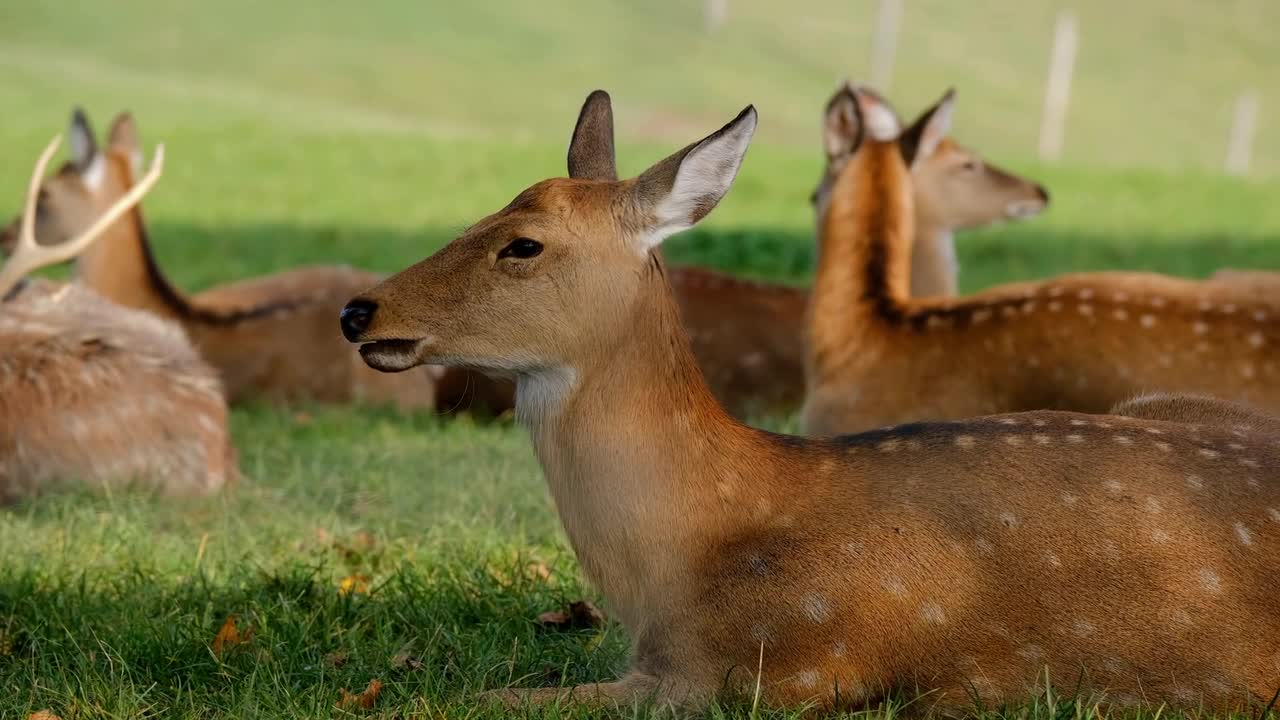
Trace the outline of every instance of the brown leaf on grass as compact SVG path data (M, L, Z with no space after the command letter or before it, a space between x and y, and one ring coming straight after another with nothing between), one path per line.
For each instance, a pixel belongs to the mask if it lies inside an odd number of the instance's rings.
M221 656L226 652L239 648L251 641L254 633L253 628L249 627L242 631L237 627L234 615L227 618L212 642L211 648L215 655Z
M304 426L312 423L314 419L311 414L304 412L296 412L293 417L295 424Z
M342 709L372 709L382 690L382 681L373 678L362 693L356 694L349 692L345 687L340 689L340 697L336 707Z
M326 655L323 660L324 664L328 667L337 668L346 664L349 658L349 654L344 650L336 650Z
M558 630L565 630L603 627L607 621L604 613L588 600L580 600L571 602L566 610L541 613L536 620L545 627Z
M552 573L549 567L540 561L534 561L526 564L526 569L529 575L535 578L543 580L550 580Z
M28 715L27 720L62 720L55 714L48 710L41 710L36 712L35 712Z
M339 584L339 594L344 595L353 594L368 594L370 587L370 577L363 574L353 574L341 580Z
M401 651L394 655L390 662L392 668L397 669L403 669L416 670L421 669L424 665L421 660L406 651Z

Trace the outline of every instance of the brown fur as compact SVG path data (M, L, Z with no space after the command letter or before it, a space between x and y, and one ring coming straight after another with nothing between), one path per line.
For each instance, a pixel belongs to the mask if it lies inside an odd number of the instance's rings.
M334 319L344 300L383 279L379 274L341 266L307 267L222 285L188 297L169 282L153 258L140 209L130 216L113 225L76 263L79 281L120 305L147 310L180 323L206 359L218 369L231 403L259 399L286 404L303 401L392 403L402 408L436 408L439 401L452 410L476 398L499 403L495 413L511 405L511 386L455 370L446 384L455 391L437 398L436 383L443 371L438 368L425 368L394 376L370 371L342 340ZM124 114L114 122L109 146L101 151L106 164L106 178L101 188L89 188L83 180L83 169L70 162L45 184L37 233L41 243L51 243L82 228L98 209L116 200L130 185L138 150L132 117ZM16 232L16 219L9 232Z
M1206 394L1251 405L1270 413L1280 411L1280 368L1271 349L1280 341L1280 315L1268 304L1255 302L1229 286L1140 273L1099 273L1068 275L1045 281L1007 285L958 299L914 299L907 297L911 179L894 143L866 145L843 171L820 231L822 249L810 314L809 394L804 413L806 431L817 434L850 432L913 420L940 419L1041 408L1101 412L1142 391Z
M1253 432L1274 436L1280 440L1280 418L1260 412L1250 407L1206 396L1153 393L1137 397L1119 404L1111 409L1110 414L1195 425L1211 425L1229 429L1238 436L1244 437L1246 433Z
M60 483L83 482L93 486L132 481L168 494L212 494L237 477L235 455L227 427L228 413L216 372L199 358L178 326L145 313L122 308L77 285L28 284L13 298L0 305L0 428L0 500L44 492Z
M758 679L765 705L859 706L896 691L926 691L925 701L951 707L1024 700L1047 678L1122 702L1230 709L1265 704L1280 683L1280 450L1269 437L1129 418L1041 412L901 427L836 440L785 437L754 430L733 421L718 405L699 374L659 257L641 250L654 230L643 219L667 201L634 192L635 183L559 178L538 183L437 253L364 293L354 305L377 310L346 330L371 365L391 371L431 362L513 372L517 377L517 414L528 429L568 536L585 571L634 640L632 668L618 682L567 689L503 690L493 697L507 702L662 703L697 705L720 693L750 695ZM531 260L502 259L499 251L517 237L534 238L546 247ZM755 121L742 115L711 142L727 153ZM902 242L909 238L909 201L880 221ZM694 189L718 189L736 165L712 174L699 165ZM684 191L679 209L691 215L708 200ZM887 289L905 293L905 280L885 275Z

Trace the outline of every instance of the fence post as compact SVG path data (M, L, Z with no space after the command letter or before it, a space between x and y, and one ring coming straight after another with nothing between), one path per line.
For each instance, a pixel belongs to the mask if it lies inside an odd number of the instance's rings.
M1235 103L1233 120L1230 133L1225 164L1227 174L1241 176L1248 174L1251 158L1252 143L1257 124L1258 100L1256 91L1251 89L1241 93Z
M727 16L728 0L706 0L705 7L705 16L706 30L709 32L714 32L720 28L724 23Z
M1068 10L1060 13L1056 21L1039 138L1039 155L1042 160L1055 161L1060 158L1064 141L1066 112L1068 108L1071 82L1078 45L1077 25L1074 13Z
M878 21L872 43L872 50L870 80L872 87L881 92L888 92L891 83L896 45L896 40L902 16L902 0L880 0Z

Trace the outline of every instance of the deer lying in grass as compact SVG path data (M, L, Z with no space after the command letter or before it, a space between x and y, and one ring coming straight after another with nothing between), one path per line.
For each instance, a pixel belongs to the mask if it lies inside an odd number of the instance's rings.
M1044 281L1012 284L956 299L912 299L907 293L914 212L910 176L891 174L877 154L855 155L840 175L850 177L844 197L833 193L819 232L820 254L808 325L808 395L803 417L806 432L818 435L851 432L912 420L941 419L1041 408L1101 412L1142 390L1204 394L1250 404L1270 413L1280 411L1280 368L1272 348L1280 341L1280 315L1269 305L1250 301L1229 286L1143 273L1097 273L1066 275ZM928 142L908 131L899 147L908 160Z
M757 413L781 414L799 410L804 398L804 351L802 338L809 293L804 288L740 279L701 268L673 267L667 271L700 367L717 398L738 418ZM928 130L930 141L913 163L916 217L911 267L911 296L954 296L958 285L954 233L1004 220L1031 217L1046 208L1049 196L1043 186L994 166L948 137L956 97L949 90L935 111L921 116L916 125L932 120ZM825 169L812 199L819 216L824 211L832 182L856 149L864 133L849 104L856 98L848 84L829 102L824 123ZM863 112L879 118L879 127L896 128L899 124L895 111L879 96L865 91L857 97Z
M215 491L236 477L235 456L227 428L227 408L214 370L201 361L179 327L144 313L120 308L81 286L36 282L20 285L27 273L70 259L88 247L102 231L135 204L157 182L163 163L160 149L149 173L133 190L90 222L85 231L56 246L36 246L32 220L21 224L11 256L0 271L0 501L41 492L59 482L80 481L96 485L129 480L175 494L201 494ZM41 177L60 140L55 139L40 157L32 177L24 217L32 219Z
M458 403L456 396L437 398L438 367L392 376L371 372L346 345L331 320L349 296L378 281L382 275L343 266L311 266L220 286L188 297L168 281L152 254L140 209L107 230L103 237L76 260L77 277L83 284L120 305L146 310L180 323L205 358L219 370L231 402L260 398L276 402L316 401L330 403L361 401L395 404L402 408L435 408L438 401ZM142 158L133 117L122 113L111 126L108 147L100 150L85 115L77 109L71 123L73 159L43 184L36 231L41 243L56 242L80 230L97 211L125 193ZM462 382L450 378L450 386L471 389L494 384L481 378L465 377Z
M896 428L836 439L780 436L743 426L722 411L699 373L656 247L707 215L730 188L757 122L752 107L710 136L679 151L634 179L617 182L600 127L609 96L597 90L584 105L572 143L570 177L540 181L432 256L356 297L341 312L342 329L372 367L395 372L429 362L514 373L518 417L527 427L576 557L636 643L631 668L619 681L575 687L499 691L508 702L669 703L694 707L721 693L759 693L765 705L860 706L899 691L928 691L927 701L952 706L1022 700L1045 678L1069 678L1118 702L1147 702L1231 709L1264 704L1280 684L1280 450L1269 436L1116 417L1040 412ZM865 193L909 182L898 146L867 140L833 189L833 213L841 214L863 166L883 168Z

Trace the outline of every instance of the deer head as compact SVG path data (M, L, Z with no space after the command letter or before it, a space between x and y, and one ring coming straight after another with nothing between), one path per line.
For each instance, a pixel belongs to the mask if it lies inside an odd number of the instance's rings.
M96 237L140 201L159 179L163 167L164 145L158 145L149 172L124 195L88 223L86 228L56 244L41 245L36 242L37 205L42 193L41 183L49 161L61 142L61 136L56 136L40 155L31 178L22 216L19 221L8 260L0 270L0 298L7 296L26 275L40 268L71 260L91 245Z
M364 361L378 370L401 371L423 363L470 367L514 374L518 379L547 370L581 370L583 365L607 356L632 329L637 314L656 312L647 279L664 272L656 250L664 239L694 225L712 210L728 190L740 166L756 125L756 110L749 106L720 130L666 158L633 179L618 181L614 161L611 103L608 94L598 90L588 97L579 116L568 154L570 177L541 181L522 192L503 209L483 219L437 253L353 299L341 312L341 327L348 340L360 343Z
M824 117L824 145L826 160L823 176L811 198L819 218L823 217L834 181L867 135L881 141L899 138L904 156L909 157L918 213L927 221L949 230L962 230L984 226L1000 220L1026 218L1038 214L1048 205L1049 195L1042 185L1013 174L985 161L981 156L949 138L956 98L954 89L947 90L939 101L925 111L904 130L896 112L886 100L867 87L845 83L829 100Z
M141 172L142 158L133 117L127 113L121 113L112 123L106 149L99 146L86 114L81 108L74 108L67 134L70 140L71 157L54 174L42 180L35 208L34 232L39 243L50 245L62 243L79 234L129 189L132 177ZM16 241L23 216L18 216L0 235L0 252L9 253Z

